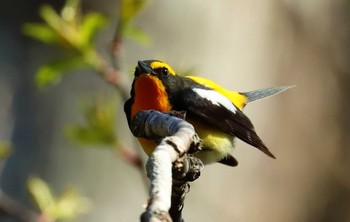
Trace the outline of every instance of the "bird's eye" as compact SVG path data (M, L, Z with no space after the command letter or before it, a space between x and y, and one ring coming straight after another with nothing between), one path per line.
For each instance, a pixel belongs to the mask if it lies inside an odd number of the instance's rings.
M169 75L169 70L166 68L162 68L160 71L163 76L166 77Z

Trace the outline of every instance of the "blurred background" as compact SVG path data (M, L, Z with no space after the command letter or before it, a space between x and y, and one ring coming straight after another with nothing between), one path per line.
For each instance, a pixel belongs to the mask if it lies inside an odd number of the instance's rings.
M191 74L207 77L232 90L245 91L272 86L293 85L298 86L278 96L248 105L245 111L255 125L257 132L278 159L271 159L241 141L237 141L234 153L240 164L234 169L219 164L209 165L204 169L200 178L191 185L191 192L187 195L184 212L185 221L261 222L282 221L288 222L303 221L350 221L350 134L349 21L349 2L343 0L293 1L289 0L259 1L228 0L217 2L193 0L164 1L152 0L132 22L147 34L150 40L140 44L133 40L123 40L119 58L124 83L130 85L134 67L139 59L160 59L166 61L178 70L191 70ZM139 170L123 159L118 151L91 146L79 148L65 136L64 129L68 124L84 122L79 103L97 95L115 100L114 120L118 144L127 148L134 146L123 112L122 100L115 89L92 69L69 71L70 75L64 75L60 83L39 91L35 84L35 73L39 67L65 55L61 50L23 35L22 28L25 22L44 22L37 13L41 4L50 4L59 12L65 2L50 0L1 0L0 5L0 140L11 143L12 151L9 157L0 160L1 178L1 190L26 208L40 212L29 194L27 182L30 176L39 177L49 185L51 192L58 196L69 186L74 186L82 196L89 199L91 204L87 212L76 217L75 221L93 222L138 221L148 196ZM111 63L110 48L121 11L120 1L102 1L84 0L82 4L83 13L94 11L108 15L106 26L99 31L94 46L107 63ZM0 221L12 222L19 221L20 212L10 213L3 207L10 203L2 198L0 202L1 210Z

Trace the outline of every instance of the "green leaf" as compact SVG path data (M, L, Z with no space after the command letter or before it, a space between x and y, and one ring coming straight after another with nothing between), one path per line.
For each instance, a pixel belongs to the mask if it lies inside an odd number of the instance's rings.
M55 201L52 193L49 187L44 181L37 177L30 177L27 181L27 187L35 202L41 211L48 215L52 214L54 210Z
M45 4L41 6L39 10L39 13L44 20L48 25L50 27L59 33L60 32L63 25L63 20L52 7L52 6Z
M91 101L85 104L83 108L83 113L85 121L85 124L79 125L80 124L70 125L65 128L65 133L68 138L77 144L83 146L97 145L102 146L106 146L110 147L116 144L115 119L115 111L116 107L115 102L110 101L108 102L95 101Z
M84 58L81 56L77 56L73 57L70 57L62 59L52 62L52 63L41 66L38 70L35 77L35 82L37 86L41 89L42 89L50 85L56 84L60 82L61 79L63 74L74 69L82 68L87 67L87 65L84 61Z
M71 220L77 217L79 214L87 212L91 206L91 203L87 198L81 197L76 189L71 187L72 188L67 188L63 194L57 199L57 210L58 214L57 217L58 219L67 220Z
M149 46L151 43L151 39L149 35L141 29L132 25L128 25L124 30L123 36L132 40L133 40L141 45L145 46Z
M50 186L38 177L30 177L27 181L27 186L30 193L33 199L42 213L44 215L53 221L60 220L66 220L73 219L80 214L86 212L91 205L90 201L87 198L80 196L75 188L67 188L62 195L57 198L54 195L51 191Z
M146 0L122 0L120 6L120 19L121 19L123 23L128 23L135 19L138 14L144 9L147 2Z
M91 43L97 32L97 30L104 26L106 24L107 18L103 15L99 13L88 13L88 14L84 16L79 30L81 41L82 46L91 45Z
M115 139L116 138L103 130L101 131L97 131L97 128L89 128L87 125L86 127L77 125L70 125L66 127L65 132L68 138L70 139L78 145L83 146L91 146L89 145L96 146L110 146L114 144Z
M63 44L62 38L58 35L57 34L53 29L46 25L38 23L27 23L22 26L22 30L24 34L40 41L49 44Z
M148 1L144 0L121 0L120 14L118 28L117 32L122 36L131 39L144 46L150 45L151 41L151 39L149 35L145 32L132 24L135 19L145 7Z
M73 48L77 49L80 45L80 38L77 27L79 26L78 22L74 22L69 20L66 20L58 14L56 12L51 6L47 5L43 5L40 9L40 14L49 27L51 27L57 34L59 36Z
M66 2L64 6L61 11L61 15L63 19L71 23L77 23L80 17L80 0L66 0Z
M0 142L0 158L5 158L9 156L12 152L12 148L10 143L9 142L1 141Z
M42 89L43 88L49 86L47 85L51 85L59 83L62 75L60 71L53 65L42 65L38 70L36 74L35 81L37 86Z

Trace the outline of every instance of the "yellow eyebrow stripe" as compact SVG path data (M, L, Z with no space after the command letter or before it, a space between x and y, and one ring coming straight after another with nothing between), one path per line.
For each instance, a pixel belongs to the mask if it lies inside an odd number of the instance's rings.
M175 75L176 75L174 70L167 64L159 61L155 61L150 64L151 69L154 69L152 70L159 68L167 68L170 74Z

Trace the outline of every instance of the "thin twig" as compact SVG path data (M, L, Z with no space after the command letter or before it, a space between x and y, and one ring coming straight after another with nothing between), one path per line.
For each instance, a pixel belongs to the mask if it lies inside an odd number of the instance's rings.
M54 222L48 218L44 215L39 213L20 203L12 198L8 195L1 189L0 190L0 208L2 212L3 213L19 220L19 221L26 222Z
M125 78L122 78L121 64L120 60L122 51L122 37L120 29L120 24L118 23L112 42L111 41L110 54L112 65L108 64L105 59L96 51L92 52L92 57L95 61L92 63L94 67L97 72L105 81L116 89L122 99L123 103L126 102L129 97L130 85L129 87L130 82L127 77L127 75L122 76ZM148 188L150 183L145 179L146 177L144 169L144 163L141 157L141 155L137 146L135 142L133 146L134 153L127 152L126 150L120 147L121 151L122 158L132 165L136 167L139 171L146 187Z

